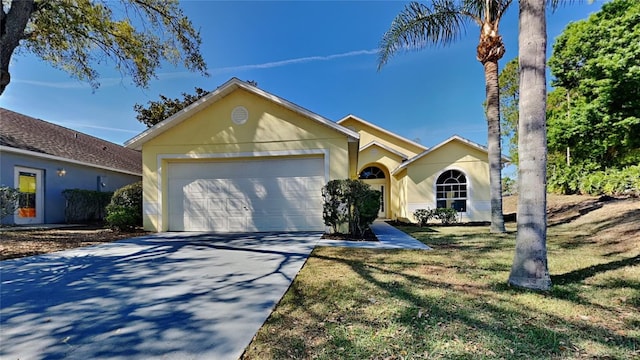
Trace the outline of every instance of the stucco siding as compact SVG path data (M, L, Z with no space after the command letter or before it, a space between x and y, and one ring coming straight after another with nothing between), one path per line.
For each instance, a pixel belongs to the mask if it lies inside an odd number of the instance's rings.
M490 204L488 176L489 171L487 154L457 141L452 141L408 166L406 172L407 201L406 210L408 218L415 221L412 214L416 209L425 208L436 209L436 201L435 184L439 175L450 169L461 171L467 178L467 211L460 214L463 222L474 221L490 221Z
M353 118L348 118L340 122L341 125L346 127L355 129L360 135L360 145L364 146L373 141L377 141L406 155L410 158L425 150L408 142L407 142L371 127Z
M358 168L359 173L365 168L371 166L375 166L382 169L385 173L387 184L387 192L385 202L388 204L385 210L386 216L384 217L395 219L396 215L399 211L399 203L397 179L391 175L392 171L394 170L401 164L402 160L399 156L377 146L373 146L359 153Z

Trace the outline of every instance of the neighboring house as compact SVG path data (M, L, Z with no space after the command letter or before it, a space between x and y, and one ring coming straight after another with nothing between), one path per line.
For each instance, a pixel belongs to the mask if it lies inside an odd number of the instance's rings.
M82 133L5 109L0 107L0 185L13 187L20 190L19 208L15 215L4 218L2 224L43 224L64 222L66 201L62 194L65 189L81 189L111 192L123 186L140 180L142 173L141 153Z
M288 101L234 78L185 109L127 141L125 147L142 151L144 168L144 228L151 231L214 231L221 232L264 231L323 231L321 187L331 179L360 178L384 193L379 218L413 220L412 212L419 208L454 207L460 212L462 221L490 221L488 158L486 148L456 136L430 149L351 115L336 123Z

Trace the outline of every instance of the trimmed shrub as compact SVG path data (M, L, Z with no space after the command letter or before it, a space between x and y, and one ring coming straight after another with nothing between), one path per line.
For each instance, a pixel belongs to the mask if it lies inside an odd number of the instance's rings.
M107 215L106 219L107 223L112 229L120 231L131 231L138 227L142 226L142 182L137 182L123 187L115 191L107 208Z
M426 226L429 221L433 218L435 217L435 211L431 209L417 209L413 214L416 219L418 220L418 225L421 226L419 227Z
M434 217L442 222L442 224L450 224L457 223L458 219L458 212L453 208L436 208L435 211Z
M374 222L378 215L380 207L381 193L380 191L369 189L371 188L367 184L367 188L362 190L363 192L359 196L359 200L355 203L358 217L357 227L358 225L359 234L364 234L368 227Z
M12 215L16 212L19 194L18 189L13 188L6 186L0 186L0 221L7 216Z
M339 232L340 228L346 224L350 235L355 236L361 236L372 223L376 219L380 205L381 192L376 190L372 190L369 185L357 180L344 179L346 180L332 180L323 187L322 194L324 200L323 205L323 218L325 225L330 226L334 234Z
M65 223L82 223L99 222L103 221L106 215L106 208L113 194L112 192L103 192L78 189L67 189L61 193L66 200L65 213Z
M413 214L418 221L418 226L426 226L428 222L432 219L436 219L440 220L442 224L452 224L458 222L458 212L453 208L438 208L434 209L420 209L416 210Z
M109 227L115 230L122 231L130 231L134 230L137 226L141 226L141 216L132 208L119 205L109 205L106 220Z

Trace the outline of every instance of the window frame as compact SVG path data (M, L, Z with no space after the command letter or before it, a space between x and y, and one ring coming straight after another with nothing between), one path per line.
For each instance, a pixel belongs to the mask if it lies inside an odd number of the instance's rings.
M371 180L386 179L386 175L384 171L384 170L377 166L372 165L364 168L359 172L358 177L359 180ZM374 176L375 177L362 177L362 175L365 171L370 169L375 169L377 173L371 172L370 174Z
M468 210L470 184L468 180L468 176L461 169L446 169L437 176L434 185L434 189L436 204L436 208L444 208L451 207L462 213L466 213ZM454 196L448 197L449 193Z

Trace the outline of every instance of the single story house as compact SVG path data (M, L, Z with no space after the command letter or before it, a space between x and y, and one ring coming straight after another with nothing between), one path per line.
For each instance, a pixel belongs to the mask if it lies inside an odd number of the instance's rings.
M323 231L321 188L332 179L359 178L383 193L379 218L413 220L413 211L420 208L452 207L458 210L462 221L490 221L489 174L487 148L455 135L430 149L352 115L335 122L240 80L233 78L218 88L176 114L127 141L124 146L143 152L144 228L151 231L214 231L218 232L271 231Z
M112 192L121 187L141 180L142 172L142 156L140 152L73 130L0 107L0 185L16 188L20 190L19 207L15 215L4 218L2 224L30 225L35 224L64 223L66 201L62 193L65 189L80 189Z

